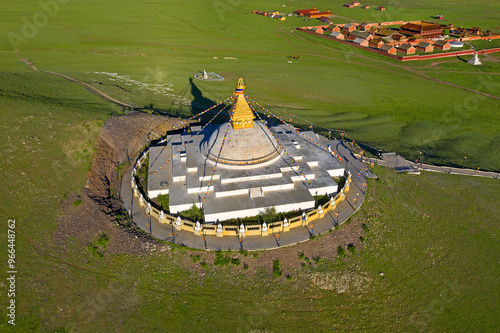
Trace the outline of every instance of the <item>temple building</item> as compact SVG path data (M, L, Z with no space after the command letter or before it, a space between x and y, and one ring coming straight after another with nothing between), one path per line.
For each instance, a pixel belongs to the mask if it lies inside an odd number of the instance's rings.
M418 22L410 22L400 26L399 33L409 36L417 38L422 38L424 39L441 37L444 28L438 24L422 21Z
M328 140L317 135L312 131L298 132L288 124L280 123L273 118L265 119L256 114L244 93L245 86L241 78L236 87L230 113L230 121L222 124L210 124L205 127L193 126L190 131L170 136L162 144L150 148L149 165L148 197L154 198L161 194L169 194L170 213L175 213L191 208L193 204L203 209L204 217L206 223L261 214L268 208L274 207L278 212L297 210L306 210L315 208L315 195L331 195L337 192L337 183L332 177L344 176L344 169L327 148Z

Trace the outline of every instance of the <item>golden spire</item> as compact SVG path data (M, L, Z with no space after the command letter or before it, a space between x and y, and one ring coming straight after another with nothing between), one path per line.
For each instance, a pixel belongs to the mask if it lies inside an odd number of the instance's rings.
M236 98L232 120L233 129L253 128L253 120L255 117L249 105L244 96L243 91L246 87L244 83L242 78L240 78L236 87L234 95Z

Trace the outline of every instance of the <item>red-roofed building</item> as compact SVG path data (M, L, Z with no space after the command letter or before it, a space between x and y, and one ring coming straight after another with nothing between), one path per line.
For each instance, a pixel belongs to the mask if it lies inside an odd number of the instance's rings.
M333 15L328 9L326 12L320 12L315 6L313 9L309 9L297 10L294 12L300 16L312 18L329 17Z
M423 38L429 38L440 37L443 31L443 27L437 24L428 22L420 21L421 22L407 23L400 26L400 33L413 37L417 36L421 36Z
M334 14L327 10L326 12L322 12L312 13L309 14L308 17L313 18L319 18L324 17L328 18L332 16Z
M319 12L315 6L313 9L309 9L297 10L294 12L300 16L309 16L310 13L315 13Z
M362 4L358 1L354 1L343 5L345 7L349 8L353 8L361 5Z

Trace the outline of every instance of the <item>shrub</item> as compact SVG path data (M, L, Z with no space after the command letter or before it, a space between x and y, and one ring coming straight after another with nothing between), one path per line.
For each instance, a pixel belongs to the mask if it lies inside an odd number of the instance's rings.
M363 242L364 241L364 237L362 236L360 236L360 241Z
M235 265L236 266L240 265L241 261L239 258L232 258L231 260L231 264Z
M316 206L320 205L322 206L327 203L330 199L330 198L327 194L323 195L314 196L315 201L316 205Z
M205 269L209 268L208 267L208 264L204 261L200 263L200 266Z
M193 221L198 221L196 220L202 221L203 215L203 211L194 204L193 204L189 210L182 211L178 214L182 217L187 218Z
M316 262L316 264L319 264L321 260L322 259L318 256L314 256L316 257L313 257L314 262Z
M346 256L346 252L344 248L341 246L340 245L337 249L337 253L339 257L344 258Z
M347 248L351 254L355 254L356 252L356 248L352 243L348 245Z
M216 253L216 257L214 261L214 265L219 266L224 266L230 263L231 259L229 257L224 255L221 251L217 251Z
M164 212L169 212L169 196L168 194L164 195L165 194L159 194L156 199L158 202L161 208Z
M305 256L303 252L299 252L298 257L299 255L299 259L303 260Z
M143 189L147 189L148 184L149 172L149 156L144 159L144 160L141 165L141 167L137 172L136 176L138 181L142 186Z
M73 203L74 207L75 205L76 207L81 205L82 201L81 199L78 199L74 201Z
M194 263L198 262L201 258L201 256L199 255L198 255L191 256L192 259Z
M104 256L105 255L100 252L99 253L97 246L93 245L95 244L91 244L87 246L87 248L91 254L95 255L99 258L103 258Z
M125 170L130 166L130 162L124 162L126 163L121 163L116 166L116 170L118 178L121 178L123 170Z
M335 227L336 230L339 230L340 227L339 224L336 224Z
M245 270L248 270L249 267L248 264L245 263L243 266L244 271Z
M103 247L105 249L110 239L109 235L103 234L98 238L97 243L97 245Z
M363 223L362 225L362 229L366 232L368 232L370 230L367 225Z
M278 276L276 277L281 277L282 275L282 271L281 266L279 260L274 260L273 263L273 275Z

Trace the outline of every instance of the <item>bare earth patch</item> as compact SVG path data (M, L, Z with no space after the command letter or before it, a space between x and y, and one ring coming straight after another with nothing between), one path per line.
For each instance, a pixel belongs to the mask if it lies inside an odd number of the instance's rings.
M149 132L163 131L178 123L178 119L146 114L138 112L132 112L126 115L114 116L106 121L96 141L94 157L89 171L85 188L79 198L73 193L63 202L64 212L59 221L58 227L54 234L55 241L63 246L71 239L76 238L85 245L89 244L102 234L106 234L110 238L109 243L106 247L105 253L150 253L157 250L157 242L147 235L133 227L128 229L117 227L116 217L121 213L122 202L118 196L121 181L117 172L117 165L133 160L133 155L142 147L148 143Z

